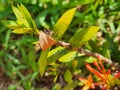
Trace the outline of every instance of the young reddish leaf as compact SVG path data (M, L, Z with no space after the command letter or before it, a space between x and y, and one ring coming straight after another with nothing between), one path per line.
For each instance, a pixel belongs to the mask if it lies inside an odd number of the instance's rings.
M45 50L55 44L56 42L53 38L41 31L40 30L39 37L39 42L42 50Z

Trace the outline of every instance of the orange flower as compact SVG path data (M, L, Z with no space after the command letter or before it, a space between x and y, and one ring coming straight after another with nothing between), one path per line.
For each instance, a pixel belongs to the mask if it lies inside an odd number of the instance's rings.
M103 81L101 82L108 83L109 81L109 77L108 76L111 72L109 69L107 70L106 71L102 63L101 62L99 66L98 62L94 61L93 60L93 64L97 67L99 71L98 71L93 68L88 64L86 64L86 68L95 75Z
M93 65L95 65L97 67L98 71L91 67L90 64L86 63L86 68L92 73L99 78L101 79L99 80L102 80L95 84L94 82L94 85L102 85L102 89L105 88L110 88L111 82L114 82L114 78L115 79L120 77L120 73L118 73L114 76L112 75L110 69L106 70L103 65L102 61L99 62L99 63L95 61L93 61Z
M102 76L104 75L102 74L96 70L92 68L89 64L86 63L86 67L87 69L98 77L102 80L104 81L106 79Z
M93 61L93 65L97 67L95 68L99 69L97 70L91 67L91 65L87 63L85 64L87 69L96 76L100 79L98 82L93 83L93 81L91 75L88 76L88 80L83 78L79 78L80 81L84 82L85 85L82 90L87 90L91 88L94 89L96 85L97 86L101 85L101 87L102 85L101 90L105 90L110 88L111 86L116 85L116 83L115 79L119 78L120 76L120 72L115 75L112 75L110 69L107 70L105 69L101 59L99 58L97 59L100 61L96 62L98 61Z
M79 78L79 80L83 82L85 85L82 89L82 90L86 90L91 89L89 88L95 89L94 82L93 84L92 76L90 74L88 77L88 80L83 78Z

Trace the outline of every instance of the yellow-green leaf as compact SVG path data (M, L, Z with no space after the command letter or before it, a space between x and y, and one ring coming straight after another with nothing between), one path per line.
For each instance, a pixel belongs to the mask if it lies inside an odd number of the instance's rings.
M50 64L56 61L61 57L70 51L60 46L59 47L55 47L57 48L51 50L48 55L48 59L47 64Z
M72 51L66 54L61 57L60 57L59 61L62 62L69 62L75 59L76 56L78 55L76 51Z
M73 81L72 78L72 74L69 69L67 69L64 75L64 78L66 82L71 83Z
M64 48L60 46L59 47L55 47L57 48L51 50L48 55L48 57L49 57L56 53L60 50L63 50Z
M49 49L46 50L41 52L40 57L38 61L39 69L41 76L43 76L43 74L44 74L47 63L47 58L49 50Z
M30 27L29 24L25 18L24 13L23 13L17 8L13 6L12 7L12 8L17 18L17 20L22 22L22 24L23 22L26 27Z
M20 5L18 5L19 10L21 11L27 20L28 22L30 20L32 23L32 18L29 12L25 7L25 5L24 7L21 3Z
M3 24L9 28L13 29L17 29L20 28L20 27L16 21L10 20L0 20Z
M120 78L119 80L118 78L114 80L115 85L116 85L120 86Z
M78 82L76 81L69 83L68 84L64 86L62 90L71 90L77 86L78 84Z
M69 25L71 22L76 10L76 8L73 8L69 10L64 13L57 22L54 27L54 33L55 31L54 35L55 39L58 39L56 40L60 39L67 29Z
M110 81L110 83L109 81L110 86L114 86L115 84L115 80L113 80L114 77L110 74L109 73L108 77Z
M11 32L18 34L22 34L29 33L33 33L33 32L32 28L21 28L19 29L15 29Z
M36 25L29 12L25 7L25 6L21 4L17 6L19 7L18 8L21 12L28 23L30 27L36 30L36 28L37 30Z
M71 38L69 42L70 42L73 48L76 47L81 47L83 45L93 37L99 29L99 27L97 26L92 26L87 29L84 29L80 30Z

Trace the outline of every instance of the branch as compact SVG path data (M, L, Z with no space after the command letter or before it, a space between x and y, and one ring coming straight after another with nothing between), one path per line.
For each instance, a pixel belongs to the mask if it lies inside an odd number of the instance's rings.
M107 63L111 65L114 64L111 62L113 61L105 57L100 54L96 53L93 53L87 50L85 50L82 48L81 47L73 49L74 48L70 48L72 47L70 43L67 43L63 41L57 41L59 42L55 45L58 45L73 51L76 51L80 53L85 54L85 55L94 57L98 59L101 58L101 60L102 60ZM45 34L51 35L53 33L49 30L45 30L45 32L48 32Z
M73 51L76 51L80 53L85 54L85 55L94 57L98 59L99 58L100 58L105 62L111 65L112 65L112 60L109 59L105 57L100 54L96 53L93 53L87 50L84 50L84 49L80 47L81 48L72 49L70 44L62 41L58 41L58 44L63 47Z
M88 56L91 56L97 58L97 59L100 58L105 62L111 65L112 64L112 60L109 59L103 56L102 55L97 53L93 53L89 51L82 49L84 48L79 48L75 51L79 51L77 52L82 53Z

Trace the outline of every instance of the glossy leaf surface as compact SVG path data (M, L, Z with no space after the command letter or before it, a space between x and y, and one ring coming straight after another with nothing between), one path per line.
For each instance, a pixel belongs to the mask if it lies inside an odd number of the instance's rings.
M73 60L74 60L75 56L76 58L78 54L76 51L72 51L68 53L61 57L60 57L59 61L62 62L69 62Z
M57 38L57 40L61 38L62 36L66 31L68 27L72 20L76 10L76 8L73 8L69 10L64 13L57 22L54 27L54 33L55 31L54 36L56 40Z
M80 30L70 39L70 43L71 43L73 47L81 47L83 45L93 37L99 29L99 27L97 26L92 26L87 29L84 29Z

